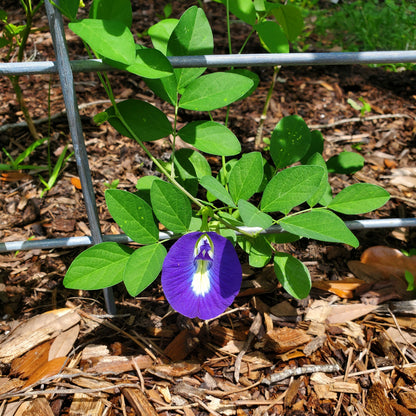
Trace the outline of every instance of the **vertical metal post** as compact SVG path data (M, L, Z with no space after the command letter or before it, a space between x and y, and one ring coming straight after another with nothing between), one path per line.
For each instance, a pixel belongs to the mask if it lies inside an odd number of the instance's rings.
M73 144L76 161L86 207L93 244L101 243L103 239L100 227L95 197L88 160L78 108L73 79L73 75L69 59L64 30L62 17L59 11L50 4L49 0L45 0L45 6L51 32L59 75ZM115 314L116 310L112 288L105 288L104 295L106 306L108 313Z

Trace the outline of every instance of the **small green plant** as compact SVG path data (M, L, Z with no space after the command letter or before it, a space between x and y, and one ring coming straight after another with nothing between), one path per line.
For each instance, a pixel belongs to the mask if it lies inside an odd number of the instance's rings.
M19 170L23 169L36 170L46 170L47 168L46 166L28 165L24 164L24 162L34 151L38 147L44 143L48 138L41 138L34 142L23 151L14 159L9 152L4 148L2 149L4 154L6 155L9 160L9 164L0 164L0 170Z
M56 183L58 179L59 175L62 171L67 161L73 154L73 152L66 156L68 146L65 146L58 158L57 162L53 168L51 163L49 163L49 176L47 182L39 173L39 179L42 184L44 188L41 192L41 197L43 197L47 192L51 190Z
M350 98L347 101L350 106L355 110L360 111L360 115L362 118L365 117L366 113L368 113L372 111L371 105L362 97L360 97L359 100L362 104L357 103L356 101Z
M105 182L104 185L106 188L107 189L117 189L118 186L120 181L118 180L120 179L117 179L113 180L110 184L109 182Z
M252 93L258 84L258 76L247 70L229 70L205 74L206 68L172 68L166 56L211 54L213 50L213 37L210 25L202 9L192 6L178 19L163 20L148 30L155 49L136 44L130 29L132 18L130 1L125 0L113 8L113 0L94 0L89 19L76 20L77 0L60 1L59 7L71 20L69 28L83 39L95 55L116 67L140 76L153 91L173 107L174 121L170 121L164 113L149 103L134 98L116 103L107 77L102 74L101 79L112 103L111 107L94 117L97 123L108 122L122 134L135 140L152 161L163 177L147 176L138 179L135 193L117 189L106 189L105 199L110 214L128 236L141 246L137 249L113 242L105 242L89 248L79 255L70 266L64 280L65 287L89 290L100 289L123 282L129 294L135 296L151 284L162 270L162 285L167 299L178 312L192 318L210 319L221 313L232 303L240 288L242 273L235 246L247 253L250 265L261 268L272 260L276 276L286 291L296 298L306 297L311 289L311 279L307 268L296 258L280 250L278 245L305 237L329 242L344 243L356 247L360 243L337 214L354 215L369 212L383 205L389 198L388 192L373 184L357 183L347 187L333 197L328 178L330 172L343 168L349 172L360 169L362 156L347 152L327 161L322 156L323 138L320 132L310 130L302 118L296 115L285 117L277 124L270 138L270 150L266 157L257 151L241 154L241 143L225 124L213 120L211 111L226 107ZM169 142L172 150L169 163L161 162L149 150L147 142L163 138ZM178 128L178 109L208 113L210 119L193 120ZM167 253L165 246L167 240L159 241L159 228L162 224L177 240ZM219 171L213 171L204 154L216 155L223 163ZM177 137L191 145L194 149L176 149ZM269 235L262 232L273 226L281 226L282 233Z

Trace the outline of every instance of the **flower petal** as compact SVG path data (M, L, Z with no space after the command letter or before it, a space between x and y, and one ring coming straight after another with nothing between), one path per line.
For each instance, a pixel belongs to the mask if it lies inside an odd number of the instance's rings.
M214 232L193 232L180 237L173 245L165 258L162 270L162 284L165 295L168 301L175 310L184 315L191 318L210 319L215 317L224 312L228 306L232 303L240 288L242 279L242 269L236 252L231 242ZM207 253L207 243L211 244L212 261L204 260L198 260L198 258L211 258L207 256L198 256L199 253L195 254L195 247L203 235L208 236L207 241L201 243Z

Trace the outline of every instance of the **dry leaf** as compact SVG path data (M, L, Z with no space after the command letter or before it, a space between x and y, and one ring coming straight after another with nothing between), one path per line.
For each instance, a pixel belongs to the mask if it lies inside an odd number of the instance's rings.
M80 179L77 177L71 177L71 184L77 189L81 190L82 188Z
M354 297L354 290L361 287L361 286L366 285L365 281L355 278L349 278L338 281L316 281L311 285L315 288L336 294L338 296L345 299L349 299Z

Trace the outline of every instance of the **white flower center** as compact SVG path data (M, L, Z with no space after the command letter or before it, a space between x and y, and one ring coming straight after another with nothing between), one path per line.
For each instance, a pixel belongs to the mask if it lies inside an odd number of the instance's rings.
M200 260L196 260L197 266L196 270L193 275L191 287L195 295L200 296L205 296L209 291L211 287L211 284L209 276L209 271L210 261Z

